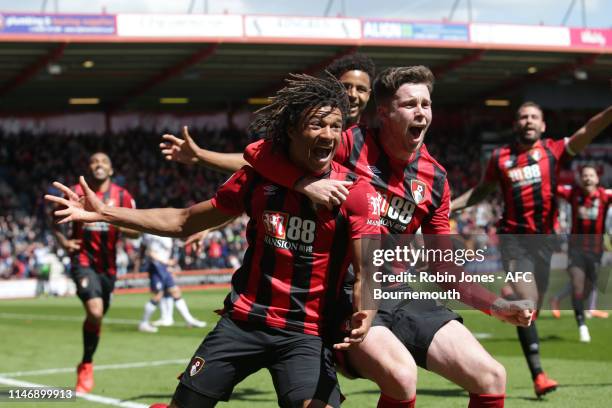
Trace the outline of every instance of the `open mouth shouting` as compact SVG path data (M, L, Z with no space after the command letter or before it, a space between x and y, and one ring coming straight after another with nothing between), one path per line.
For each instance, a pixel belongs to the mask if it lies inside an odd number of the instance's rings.
M320 146L315 146L311 149L311 153L310 155L312 159L319 163L324 164L331 160L333 157L334 150L333 145L324 145L326 146L318 145Z
M412 142L416 143L420 142L423 138L425 131L427 127L425 123L421 125L414 125L409 127L408 130L408 134L411 138Z

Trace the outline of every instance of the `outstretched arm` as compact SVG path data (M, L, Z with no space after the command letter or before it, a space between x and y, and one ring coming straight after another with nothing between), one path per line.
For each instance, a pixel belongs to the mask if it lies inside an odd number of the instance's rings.
M161 153L165 156L166 160L179 162L185 164L200 164L215 170L223 172L234 173L247 164L243 157L243 153L220 153L200 148L189 134L187 125L182 128L182 139L170 134L164 134L161 138L165 141L160 144Z
M469 190L451 202L451 212L457 211L471 206L478 203L483 200L489 195L494 192L498 184L494 182L487 182L483 180L475 187Z
M184 209L167 208L157 209L135 209L105 205L88 186L82 175L79 180L85 195L81 198L74 192L59 182L55 182L54 186L62 191L67 198L50 195L45 195L45 199L67 208L55 211L55 215L61 219L57 223L76 222L106 222L121 227L164 236L179 237L186 237L197 232L220 224L234 217L220 211L213 206L211 200L206 201Z
M594 138L598 135L612 123L612 106L609 107L589 119L586 124L575 132L569 139L568 145L570 153L579 154L591 143Z

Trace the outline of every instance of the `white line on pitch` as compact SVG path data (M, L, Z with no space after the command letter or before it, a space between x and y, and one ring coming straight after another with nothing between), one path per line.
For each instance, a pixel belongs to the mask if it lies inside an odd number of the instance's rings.
M483 333L475 332L473 334L476 339L488 339L493 338L493 334L489 333Z
M102 404L125 408L147 408L150 406L140 403L127 401L123 401L119 399L90 394L82 393L76 393L77 396L86 400ZM46 385L17 380L0 376L0 384L18 387L27 387L38 388L42 387L47 388L54 388L54 387Z
M94 366L95 371L120 369L133 368L139 368L179 364L186 364L189 358L187 357L183 359L165 360L142 362L125 363L121 364L99 365ZM6 373L0 373L0 377L13 377L28 376L75 372L75 367L68 368L56 368L39 370L29 371L10 372Z
M16 313L0 313L0 318L22 320L38 320L61 321L71 321L82 322L85 317L73 316L49 315L26 314ZM138 325L141 320L108 318L104 318L103 324ZM181 327L187 327L186 323L182 322L178 322L173 325Z

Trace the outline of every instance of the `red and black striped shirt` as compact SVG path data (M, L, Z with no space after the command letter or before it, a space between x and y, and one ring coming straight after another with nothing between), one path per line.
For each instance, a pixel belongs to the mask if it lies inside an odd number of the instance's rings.
M576 235L570 242L580 245L581 249L588 252L599 254L603 252L603 235L605 232L605 222L608 209L612 202L612 190L607 190L603 187L599 187L590 194L586 192L583 188L576 186L566 186L558 186L557 194L564 199L570 204L572 213L571 233Z
M554 222L557 212L555 196L557 188L557 179L561 163L569 157L567 146L568 139L560 140L544 139L536 142L530 149L520 150L518 144L507 145L494 150L488 164L483 180L488 183L496 182L500 183L504 201L504 212L499 224L501 233L516 234L526 233L537 234L542 233L547 234L554 233Z
M380 210L382 232L413 234L422 226L423 233L434 234L450 233L449 219L450 199L450 191L445 170L429 153L424 144L410 161L400 161L387 154L379 140L377 131L368 129L364 126L355 125L343 132L341 142L336 152L334 160L368 180L379 194L371 205ZM272 145L262 140L248 145L245 151L245 158L259 173L287 187L291 187L305 174L280 155L272 153Z
M423 144L412 158L406 161L397 160L387 153L380 141L378 131L369 129L364 126L355 125L343 132L341 142L333 159L368 180L377 192L370 205L380 212L381 232L395 234L414 234L421 227L423 234L450 234L449 214L450 206L450 191L445 170L428 152ZM274 153L271 142L261 140L246 147L244 158L261 174L287 187L293 187L305 174L282 155ZM463 283L456 286L448 285L462 292L463 301L485 312L497 297L478 284ZM442 237L436 241L439 246L448 244L449 240ZM452 268L449 264L443 266Z
M259 322L267 325L320 336L325 323L324 319L333 313L325 313L327 307L332 307L339 295L347 268L352 259L351 240L358 239L365 234L380 234L378 214L369 205L375 192L365 180L359 179L351 186L349 198L340 207L330 211L323 207L315 208L306 196L273 183L258 175L251 167L245 166L231 177L218 191L212 202L215 207L224 213L236 215L246 211L250 218L247 228L248 248L242 265L233 275L231 293L225 298L224 309L234 320ZM333 162L329 178L343 180L355 175Z
M102 222L90 223L80 223L73 223L72 239L82 239L80 251L73 256L72 263L73 266L89 267L100 274L106 274L112 276L116 276L116 246L120 233L119 228L110 224ZM96 194L102 201L108 205L131 208L135 208L134 200L127 190L113 183L112 182L106 192L96 192ZM71 188L80 196L84 195L82 188L77 184Z

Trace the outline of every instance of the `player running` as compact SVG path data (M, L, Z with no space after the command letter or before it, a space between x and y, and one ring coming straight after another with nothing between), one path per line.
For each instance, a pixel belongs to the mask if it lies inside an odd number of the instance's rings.
M68 208L55 212L61 221L105 221L151 233L174 236L186 236L223 223L246 211L250 218L247 230L248 247L242 267L233 274L231 293L225 299L223 316L198 349L182 377L170 407L212 407L220 400L227 400L236 384L264 366L271 372L280 405L284 407L305 406L339 406L340 394L329 345L321 339L341 288L346 268L351 261L356 272L355 311L352 316L352 331L339 347L347 347L353 342L361 341L367 332L375 311L358 309L360 302L362 235L379 233L379 219L369 206L368 196L375 193L366 181L357 180L351 187L351 196L335 211L314 207L308 198L296 192L275 185L245 166L221 186L214 198L185 209L128 210L104 205L87 186L84 179L80 180L86 199L81 205L78 195L59 183L53 183L67 195L67 199L51 196L44 197ZM331 160L339 143L348 103L343 87L337 81L300 75L292 78L287 86L278 92L271 105L259 111L251 129L264 134L293 161L310 174L342 180L353 175Z
M568 270L572 286L572 303L579 332L579 341L587 343L591 341L591 336L585 322L584 299L586 293L590 293L597 283L597 274L603 252L603 236L605 232L605 220L608 209L612 202L612 190L607 190L599 185L599 177L595 167L586 164L580 171L581 186L558 186L557 194L571 205L572 217L572 225L568 253L569 263Z
M99 222L73 222L71 237L66 237L54 222L53 233L61 246L71 255L71 276L77 288L77 294L83 305L86 315L82 328L83 344L83 357L77 368L77 378L76 391L87 393L94 388L93 357L98 345L103 317L108 312L116 278L116 246L120 232L131 238L138 238L138 232L124 227L117 227L101 221ZM101 151L90 156L88 171L92 192L101 202L110 207L135 208L135 203L128 191L112 182L113 168L109 156ZM71 188L79 195L84 195L81 186L77 184Z
M612 122L612 106L596 115L570 137L558 140L542 139L542 134L546 129L542 109L534 102L525 102L518 108L514 127L516 142L494 150L482 181L476 186L453 201L452 210L459 210L475 204L483 200L500 185L503 194L504 210L499 227L501 242L502 259L506 271L534 271L536 279L536 285L523 282L506 289L506 293L517 293L520 297L531 299L538 304L539 309L548 285L553 244L550 239L519 234L554 234L554 218L556 214L556 200L557 180L561 163L581 152L600 133ZM541 367L539 339L535 323L528 327L517 327L518 336L532 376L536 395L540 396L556 389L558 383L547 376Z
M155 333L159 329L150 323L150 319L160 303L162 297L166 292L170 295L169 300L174 303L188 326L201 328L206 326L206 322L200 321L192 316L185 301L181 296L181 290L175 283L169 268L175 265L176 263L172 256L173 248L173 239L169 237L163 237L151 234L143 234L142 243L146 259L145 264L150 280L151 299L145 304L143 316L138 328L141 331ZM173 324L172 313L164 317L159 325L168 326Z

